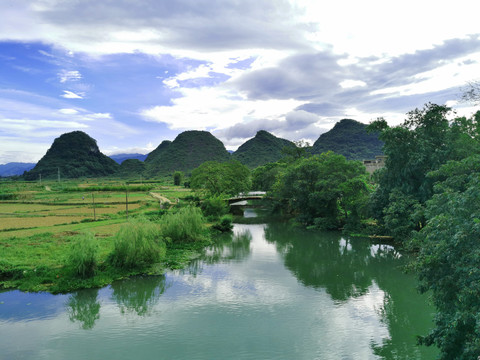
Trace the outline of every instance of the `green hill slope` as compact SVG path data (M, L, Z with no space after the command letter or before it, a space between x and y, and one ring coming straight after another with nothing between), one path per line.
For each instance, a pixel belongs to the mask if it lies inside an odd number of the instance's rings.
M117 173L118 176L126 178L138 178L144 175L144 174L146 167L145 163L141 161L138 159L125 159L121 164L118 172Z
M148 154L147 155L144 161L147 163L152 162L154 162L156 158L160 157L163 152L167 149L172 142L173 141L167 140L165 140L161 142L161 143L157 148Z
M159 149L164 142L155 150L149 155L145 161L147 165L147 174L150 176L161 176L171 174L175 171L182 171L187 173L206 161L214 160L220 162L229 160L230 156L222 142L206 131L185 131L177 136L173 142Z
M34 168L24 175L25 180L35 180L39 179L41 174L42 179L57 178L59 171L61 178L100 177L113 174L118 170L119 166L116 162L107 156L101 153L97 145L96 141L85 133L80 131L73 131L75 132L66 133L55 139L51 147Z
M256 136L243 144L232 154L232 158L240 162L250 168L254 168L269 163L275 162L284 156L282 149L289 146L295 146L291 141L279 138L264 130L261 130L257 132Z
M330 150L336 153L344 155L348 160L354 160L373 159L377 155L383 155L382 147L384 143L378 139L378 134L366 132L366 125L357 121L349 119L344 119L336 123L332 130L321 135L313 145L312 150L312 154L319 154Z

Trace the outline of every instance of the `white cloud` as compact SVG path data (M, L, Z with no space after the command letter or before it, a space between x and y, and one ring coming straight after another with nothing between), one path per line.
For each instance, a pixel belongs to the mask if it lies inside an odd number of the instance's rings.
M76 81L82 79L82 76L79 71L75 70L62 70L57 74L61 83L63 83L71 81Z
M79 111L74 109L60 109L59 112L66 115L74 115L79 113Z
M183 96L172 99L173 105L169 106L155 106L144 110L140 113L145 119L166 124L172 129L220 129L228 127L244 121L253 121L257 119L276 119L288 112L303 104L305 102L294 100L275 100L257 101L247 100L236 93L224 88L184 88L177 91Z
M64 94L59 96L69 99L83 99L84 93L75 93L71 91L65 90L64 89Z
M346 88L363 87L367 86L367 85L364 81L358 80L354 80L348 79L348 80L341 81L339 85L343 88L346 89Z

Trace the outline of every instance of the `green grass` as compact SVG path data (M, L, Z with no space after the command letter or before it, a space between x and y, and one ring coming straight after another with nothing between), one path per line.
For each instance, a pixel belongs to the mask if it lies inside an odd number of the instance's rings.
M114 241L114 248L112 252L109 256L109 262L114 266L125 270L138 269L144 268L159 262L164 259L166 252L166 247L161 234L160 228L155 224L143 218L139 218L130 221L122 226L117 234Z
M167 213L160 219L160 223L163 236L170 239L174 242L191 242L200 241L204 239L206 235L206 231L205 220L200 209L195 207L187 206L188 207L180 208L176 213Z
M55 182L26 182L0 181L0 193L16 194L20 200L1 201L0 221L13 217L38 219L40 214L46 222L22 229L12 229L0 232L0 289L11 289L15 288L26 291L70 292L82 288L100 287L135 274L162 274L166 268L180 268L186 266L190 260L197 256L209 242L209 234L199 209L182 209L174 214L175 210L160 210L157 201L145 192L129 192L129 204L136 202L135 208L129 207L129 219L142 225L122 227L127 221L124 207L112 203L125 201L125 191L96 192L95 197L97 221L93 221L93 212L91 206L91 192L84 186L120 186L121 182L113 180L96 179L92 180ZM153 251L148 245L142 246L145 250L144 258L137 263L141 266L112 266L110 260L115 250L115 243L119 238L132 239L160 239L164 234L159 232L159 226L145 220L134 220L144 214L148 215L151 220L169 224L169 233L176 241L165 244L158 242L160 256L149 254ZM190 190L172 186L163 186L155 184L155 192L171 199L182 199L191 194ZM63 192L68 187L83 187L84 192ZM67 219L56 225L48 224L47 220L56 219ZM71 223L72 216L82 216ZM89 232L95 235L80 235L84 232ZM151 225L155 227L153 232Z

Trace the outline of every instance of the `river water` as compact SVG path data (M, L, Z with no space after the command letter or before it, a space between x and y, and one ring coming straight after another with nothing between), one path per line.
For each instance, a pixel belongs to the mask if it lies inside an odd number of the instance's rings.
M427 303L427 298L416 293L414 277L404 273L405 258L389 245L373 245L367 240L347 238L338 233L316 233L289 230L284 224L242 225L236 224L233 235L223 237L185 270L172 272L156 277L139 277L115 283L103 289L89 289L66 295L12 291L0 293L0 359L207 359L431 359L435 357L435 350L416 346L416 335L426 334L432 323L433 308Z

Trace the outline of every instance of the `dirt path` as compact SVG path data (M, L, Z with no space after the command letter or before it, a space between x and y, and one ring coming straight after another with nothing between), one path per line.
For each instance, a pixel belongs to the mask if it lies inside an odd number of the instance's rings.
M169 199L165 197L160 194L152 192L150 192L149 195L150 195L161 202L162 203L172 204L172 203Z

